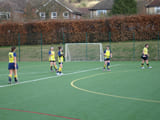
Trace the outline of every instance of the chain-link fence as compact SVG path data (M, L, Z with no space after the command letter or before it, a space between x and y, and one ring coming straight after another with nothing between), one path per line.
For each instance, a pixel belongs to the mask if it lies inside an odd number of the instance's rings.
M116 60L121 61L123 60L130 61L140 60L140 56L141 56L144 45L147 43L149 44L149 48L150 60L160 60L160 36L159 32L153 34L151 33L146 33L142 34L142 38L137 37L136 33L131 32L127 34L127 37L121 36L119 36L119 39L113 41L115 33L109 33L111 32L105 33L86 33L88 32L74 33L55 32L53 33L38 33L16 34L12 33L4 34L0 34L0 61L8 61L8 52L10 51L10 47L12 46L16 46L17 48L16 52L18 61L48 61L48 51L52 45L55 49L56 54L58 51L58 46L60 46L64 47L66 42L67 43L101 43L103 44L103 48L104 50L106 45L110 45L113 56L112 60Z

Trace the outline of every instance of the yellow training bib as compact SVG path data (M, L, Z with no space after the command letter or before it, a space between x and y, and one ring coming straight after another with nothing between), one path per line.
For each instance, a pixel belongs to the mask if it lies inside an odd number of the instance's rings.
M105 57L106 58L110 58L110 50L106 50Z
M143 50L144 55L147 55L148 54L148 50L145 46Z
M49 57L49 61L55 61L55 52L53 51L51 51L51 55Z
M9 52L8 56L9 58L9 63L14 63L14 53L13 52Z

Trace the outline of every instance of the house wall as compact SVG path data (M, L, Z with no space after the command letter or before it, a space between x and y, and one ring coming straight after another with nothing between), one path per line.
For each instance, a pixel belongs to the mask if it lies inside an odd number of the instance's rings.
M18 22L23 22L24 20L24 13L20 13L15 11L15 12L12 13L12 20Z
M146 6L146 0L138 0L137 3L137 13L140 14L147 14L146 11L145 4Z
M106 16L111 12L111 10L107 10L107 13L105 14L97 15L97 10L93 11L90 11L90 18L93 18Z
M154 7L152 8L146 8L147 10L146 9L147 14L155 14Z
M9 12L0 12L0 20L7 20L11 17L11 13Z
M49 4L41 9L40 10L39 12L45 12L46 16L47 19L51 19L51 12L57 12L57 18L54 19L70 19L77 18L75 19L80 18L76 15L73 15L70 11L56 2L53 2ZM65 18L63 15L64 12L68 12L69 16L68 18Z
M146 8L147 14L160 14L160 13L157 13L156 11L156 7L148 7L150 8ZM160 7L159 8L160 10Z

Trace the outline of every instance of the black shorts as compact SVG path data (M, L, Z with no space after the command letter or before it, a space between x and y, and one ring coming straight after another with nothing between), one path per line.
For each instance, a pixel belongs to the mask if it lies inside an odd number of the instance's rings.
M51 62L57 62L55 61L48 61Z
M104 61L109 61L111 59L109 58L105 58Z
M144 60L148 60L148 55L143 55L140 57Z
M59 64L63 64L63 62L59 62Z

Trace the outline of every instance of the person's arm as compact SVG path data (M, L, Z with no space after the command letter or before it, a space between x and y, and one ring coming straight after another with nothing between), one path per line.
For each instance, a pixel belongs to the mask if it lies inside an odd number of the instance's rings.
M106 55L106 51L104 51L104 58Z
M16 57L16 53L14 53L14 57L15 69L17 64Z
M142 54L144 55L144 50L143 48Z
M59 50L58 55L60 58L61 56L61 52Z
M49 52L49 56L51 56L52 55L50 50Z
M110 53L110 57L112 58L112 53Z
M64 57L62 58L65 58L63 50L63 49L62 47L62 52L61 53L63 54L60 54Z

